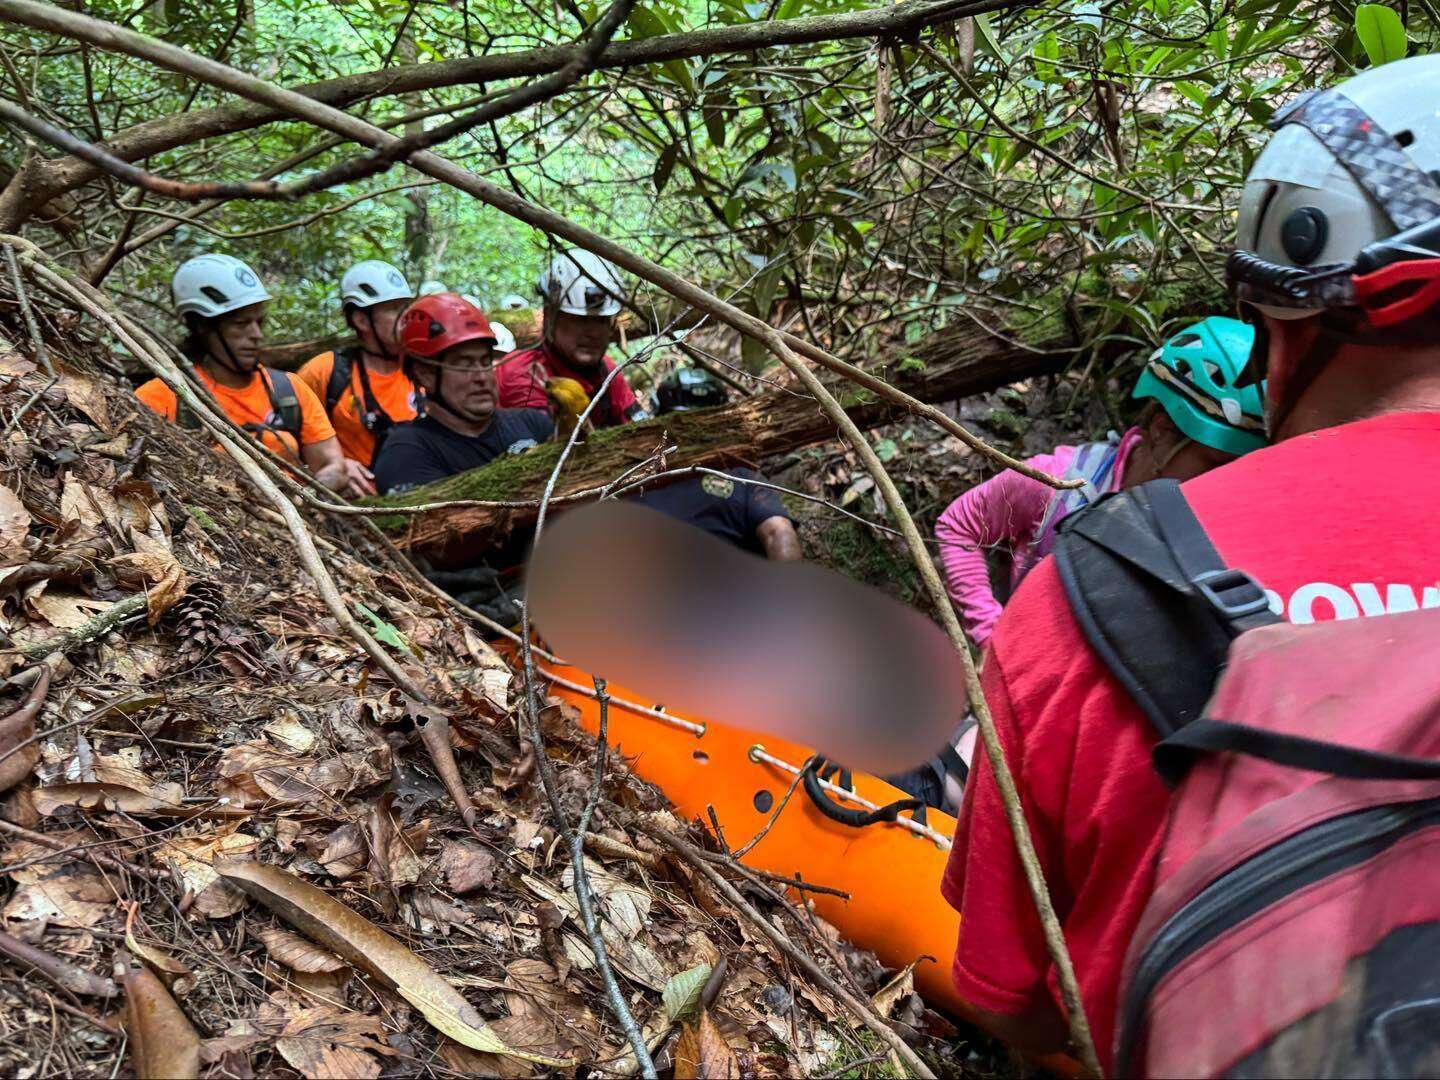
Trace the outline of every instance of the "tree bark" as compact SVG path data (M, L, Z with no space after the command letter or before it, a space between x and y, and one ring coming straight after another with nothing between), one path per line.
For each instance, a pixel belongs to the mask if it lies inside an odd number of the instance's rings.
M897 36L971 12L997 10L1027 5L1029 0L912 0L895 6L842 14L725 26L614 43L599 61L599 68L617 68L784 45L803 44L860 37ZM394 67L295 87L296 92L339 109L373 97L549 74L567 65L581 44ZM126 161L134 161L201 140L250 129L290 117L285 111L251 102L243 105L202 109L140 123L116 133L105 142L106 149ZM25 190L7 191L0 198L0 229L12 231L45 203L98 177L100 169L75 157L62 157L41 162Z
M555 491L557 498L602 487L666 446L678 447L664 458L664 467L756 465L772 456L838 437L837 427L807 395L769 390L724 407L680 413L593 433L572 453ZM1025 378L1061 371L1073 353L1063 340L1052 339L1030 348L1003 340L976 326L945 331L913 347L898 349L894 359L872 371L924 402L941 402L989 391ZM458 507L378 520L403 548L440 568L468 565L514 531L534 524L536 508ZM380 502L387 505L408 505L466 499L508 502L538 500L562 447L552 442L523 455L508 458ZM904 409L858 388L837 384L836 392L849 415L862 427L871 428L906 415Z

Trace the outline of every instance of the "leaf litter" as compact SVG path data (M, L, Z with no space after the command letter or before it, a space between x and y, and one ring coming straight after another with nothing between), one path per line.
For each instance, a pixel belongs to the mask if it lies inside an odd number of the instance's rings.
M635 1057L609 1008L575 899L574 874L519 726L520 685L471 628L417 585L354 522L305 513L342 595L432 698L419 712L340 628L296 558L292 536L232 463L152 416L95 364L106 346L72 329L61 339L42 301L33 297L64 390L0 444L0 718L16 712L34 688L37 661L51 680L30 723L0 732L0 828L6 884L0 930L124 989L109 1005L78 1007L0 964L0 1016L13 1036L0 1045L0 1073L81 1076L324 1076L634 1074ZM614 844L584 860L607 954L661 1069L680 1075L790 1076L862 1063L852 1075L880 1075L855 1018L804 977L710 887L642 832L658 824L714 851L706 835L669 815L663 796L613 759L592 828ZM543 729L568 813L576 817L590 789L595 747L559 703L543 713ZM9 419L46 380L16 348L25 338L10 306L0 311L0 415ZM846 974L898 1015L910 994L867 955L846 950ZM464 814L432 763L421 732L440 719L454 747ZM944 1020L924 1011L913 1036L937 1062L958 1063ZM770 918L784 919L770 900L754 898Z

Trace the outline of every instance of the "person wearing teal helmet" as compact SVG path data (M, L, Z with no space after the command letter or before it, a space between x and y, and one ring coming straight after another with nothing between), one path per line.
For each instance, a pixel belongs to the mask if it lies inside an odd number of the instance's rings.
M1253 327L1229 317L1213 316L1196 323L1170 338L1152 354L1131 395L1135 399L1153 399L1163 408L1177 429L1187 438L1212 449L1237 457L1265 446L1262 388L1254 384L1237 387L1250 357L1255 335Z
M1026 462L1038 470L1084 482L1080 488L1058 491L1010 469L964 492L941 515L934 529L949 592L966 631L977 645L985 645L1002 609L991 585L985 551L997 548L1010 554L1010 591L1051 550L1060 520L1104 494L1160 478L1186 481L1264 445L1261 390L1254 386L1237 387L1249 355L1253 329L1237 320L1215 316L1183 328L1155 351L1141 375L1132 396L1151 402L1130 430L1100 442L1063 446Z

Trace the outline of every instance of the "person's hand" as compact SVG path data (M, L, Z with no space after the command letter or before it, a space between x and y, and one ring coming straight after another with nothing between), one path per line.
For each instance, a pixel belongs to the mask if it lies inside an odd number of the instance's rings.
M344 462L346 485L344 490L345 494L351 497L358 497L376 495L373 472L360 462L353 459L346 458Z

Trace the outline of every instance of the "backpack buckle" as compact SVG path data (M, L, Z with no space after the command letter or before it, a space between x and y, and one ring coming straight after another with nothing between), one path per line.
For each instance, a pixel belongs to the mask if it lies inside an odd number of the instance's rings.
M1233 568L1203 572L1191 579L1191 583L1211 606L1227 619L1236 620L1255 614L1269 607L1269 600L1262 586L1245 571ZM1238 592L1249 599L1226 599Z

